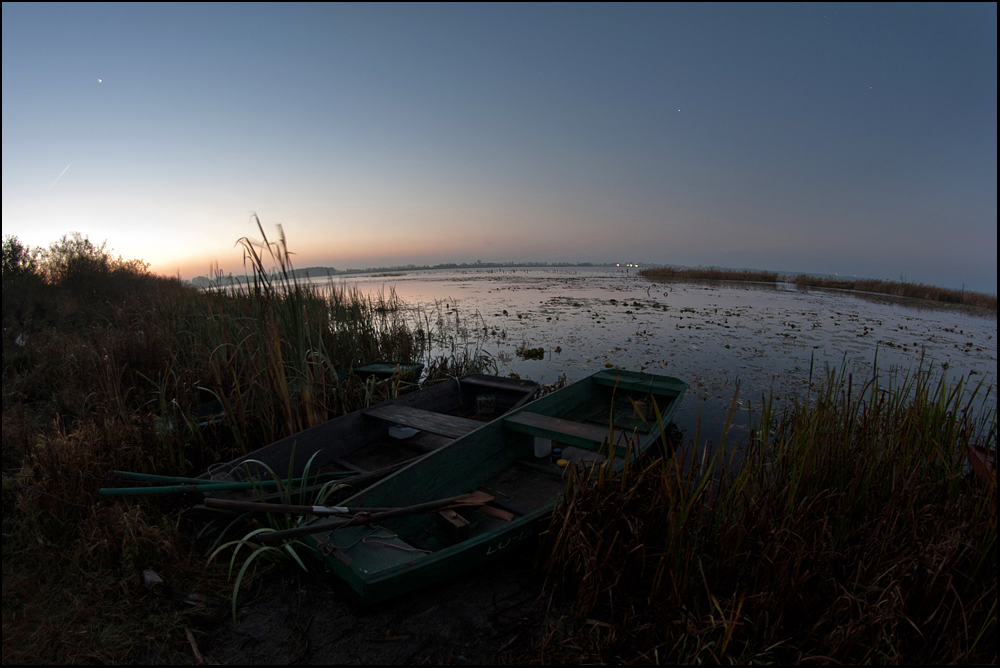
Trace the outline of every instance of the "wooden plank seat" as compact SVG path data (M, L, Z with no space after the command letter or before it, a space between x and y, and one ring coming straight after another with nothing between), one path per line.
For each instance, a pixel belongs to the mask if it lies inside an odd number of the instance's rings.
M333 458L332 462L345 469L353 471L360 474L367 473L370 471L360 467L342 458Z
M469 385L504 391L509 391L518 389L517 385L512 384L509 379L477 378L467 378L459 381L466 385Z
M478 421L400 405L390 405L371 408L364 411L366 415L393 423L453 438L458 438L484 425L484 423Z
M514 415L503 418L505 425L512 430L591 450L601 447L607 441L609 434L609 427L594 425L523 411ZM631 431L615 428L615 442L619 450L623 450L627 438L631 435Z
M611 370L599 372L592 377L595 384L616 388L627 391L640 392L670 397L678 397L685 391L686 385L682 382L674 379L649 375L649 378L633 378ZM663 405L659 407L663 410L667 407Z

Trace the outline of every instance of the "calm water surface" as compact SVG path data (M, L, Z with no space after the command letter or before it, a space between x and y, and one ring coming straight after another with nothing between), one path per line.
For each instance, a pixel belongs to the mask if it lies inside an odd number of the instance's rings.
M494 358L501 374L513 373L549 384L563 375L574 381L609 365L676 376L690 384L689 393L675 420L690 439L701 410L704 435L720 430L738 383L740 409L734 430L747 429L750 413L769 392L780 398L807 393L811 368L813 380L822 380L828 367L845 369L857 379L872 377L875 361L882 376L915 368L922 363L950 379L964 376L993 385L997 371L997 319L950 310L926 308L904 300L876 297L860 298L849 293L764 284L652 282L616 267L431 271L348 278L345 282L369 293L394 291L408 304L415 323L438 334L438 351L479 347ZM545 348L544 360L521 360L515 352L519 347ZM987 405L995 411L995 394L991 393Z

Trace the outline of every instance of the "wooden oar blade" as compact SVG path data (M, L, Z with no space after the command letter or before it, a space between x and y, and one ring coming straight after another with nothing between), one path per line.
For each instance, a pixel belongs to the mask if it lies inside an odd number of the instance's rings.
M463 507L484 505L494 500L495 497L485 492L477 491L456 498L451 503L446 506L447 510L459 507Z

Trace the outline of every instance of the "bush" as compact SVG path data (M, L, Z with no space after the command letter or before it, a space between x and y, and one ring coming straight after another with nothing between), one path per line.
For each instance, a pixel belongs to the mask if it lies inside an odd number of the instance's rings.
M148 302L159 291L157 287L172 283L179 287L179 281L155 276L149 272L149 265L141 260L127 260L113 255L106 242L97 245L77 232L63 237L46 249L32 248L21 243L17 237L7 237L3 244L3 315L5 334L13 339L41 328L55 326L64 331L79 330L92 324L96 317L111 321L115 309L135 300Z
M32 275L36 273L39 250L23 245L16 236L7 236L4 240L2 246L2 274L4 282L11 279Z
M42 278L39 272L39 261L40 250L22 244L17 237L7 235L2 244L2 283L3 289L2 312L4 335L3 347L6 366L11 348L8 344L13 344L24 331L27 323L38 318L40 314L44 314L40 293L44 287Z

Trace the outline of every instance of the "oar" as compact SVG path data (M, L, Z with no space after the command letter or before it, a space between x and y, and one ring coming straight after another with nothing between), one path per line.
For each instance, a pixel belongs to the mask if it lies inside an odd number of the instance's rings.
M359 489L367 486L409 465L419 457L413 459L407 460L384 468L369 472L360 474L356 474L352 477L346 477L342 479L343 484L350 486L355 489ZM292 490L296 493L306 494L320 491L325 485L317 484L301 489ZM264 496L264 500L280 498L282 495L279 493L273 493Z
M484 505L495 498L491 495L478 491L472 493L446 498L406 507L398 508L370 514L357 514L352 518L327 522L312 523L291 529L269 532L258 534L257 538L262 542L268 543L296 536L317 533L361 525L370 524L408 515L433 512L451 508ZM358 507L357 511L364 510Z
M210 497L205 500L205 507L233 510L243 510L251 512L267 512L284 513L293 515L336 516L344 517L359 513L369 513L384 512L397 509L392 507L336 507L293 505L240 500L233 500ZM515 518L515 514L505 509L484 505L475 512L506 521L511 521Z
M207 498L204 505L213 508L236 510L243 510L253 512L266 512L285 513L295 515L338 516L342 517L352 515L358 512L365 512L369 513L395 510L395 508L374 508L313 506L267 503L252 501L223 499L217 498Z
M101 488L98 492L102 495L114 496L121 495L149 495L217 491L228 491L256 489L272 489L283 484L288 484L288 480L236 481L216 481L205 479L165 476L115 471L116 474L127 479L142 480L154 482L176 482L181 484L151 487L115 488ZM319 474L315 479L328 481L358 477L354 471ZM301 484L302 478L291 480L292 485Z
M172 484L204 484L212 482L223 482L204 479L150 474L126 471L112 471L113 475L121 479Z
M198 484L185 484L151 487L119 488L101 488L98 492L102 495L113 496L136 495L153 495L183 493L200 493L216 491L230 491L260 489L273 489L282 484L288 484L283 480L267 480L263 481L233 482L214 482Z
M111 471L114 476L124 479L140 481L159 482L171 484L207 484L227 482L237 482L204 478L195 478L171 476L124 471ZM308 476L307 480L325 481L358 475L353 471L332 471ZM299 483L304 479L301 477L291 479L293 483Z

